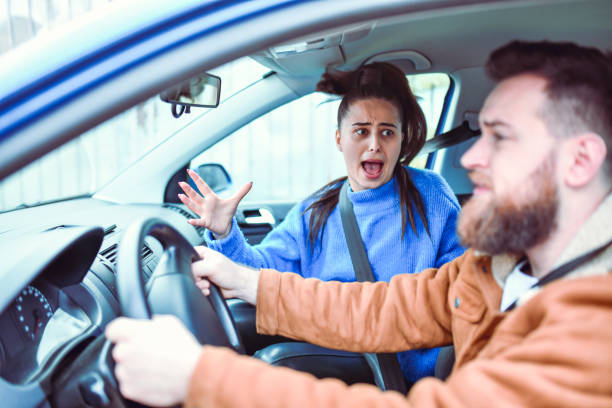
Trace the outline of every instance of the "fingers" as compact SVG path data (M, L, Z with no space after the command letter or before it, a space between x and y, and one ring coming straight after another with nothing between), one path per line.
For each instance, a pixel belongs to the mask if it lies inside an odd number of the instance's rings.
M252 181L248 183L247 183L240 188L237 192L232 198L233 201L235 201L236 205L243 199L250 190L252 187L253 183Z
M182 181L178 183L181 188L189 198L190 199L197 204L201 206L204 202L204 198L187 183ZM206 196L210 196L210 194L206 194Z
M112 342L114 343L128 339L132 337L133 333L140 331L140 325L141 321L124 317L119 317L107 325L105 332L106 337Z
M205 216L200 216L200 218L198 219L191 219L187 220L188 223L196 227L202 227L207 228L209 227L209 223L208 223L206 218L203 217Z
M168 315L162 316L154 315L151 320L142 320L123 318L116 319L107 326L107 337L113 341L112 357L116 361L115 372L120 391L124 396L147 406L174 406L185 399L187 386L202 352L202 346L177 317Z
M197 281L196 280L196 285L206 297L207 296L210 294L210 282L206 279L201 279Z
M151 330L156 330L155 326L159 326L162 325L166 327L180 326L180 322L175 316L169 315L155 315L150 319L138 319L123 317L119 317L110 322L105 329L105 335L111 342L116 343L132 340L143 336L147 337L147 332L151 332Z
M178 198L192 211L196 214L200 215L201 212L202 214L202 209L188 197L186 195L182 194L178 194Z
M195 184L205 197L206 196L213 194L215 194L213 192L204 180L194 171L190 169L187 170L187 171L189 175L194 182Z
M210 288L211 284L207 277L209 276L210 272L206 265L207 259L206 259L209 254L214 251L204 246L198 246L194 247L200 258L201 259L192 263L192 273L194 277L196 286L200 289L202 293L207 297L210 293Z
M195 246L194 249L197 253L200 258L204 259L209 252L212 251L211 249L205 246L201 245L197 246Z
M208 278L211 273L210 269L211 268L207 266L207 264L205 260L198 260L192 263L192 274L196 280L196 281L200 279L207 278Z

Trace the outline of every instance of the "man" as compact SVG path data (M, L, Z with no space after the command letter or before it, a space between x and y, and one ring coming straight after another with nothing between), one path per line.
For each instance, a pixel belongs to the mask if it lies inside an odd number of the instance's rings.
M208 346L201 347L176 319L161 316L150 321L119 320L108 325L107 336L117 344L113 354L117 362L116 374L124 396L150 404L172 404L185 400L185 406L335 406L431 406L612 406L612 226L612 99L612 62L599 51L570 44L514 42L493 52L487 64L488 73L499 83L486 100L480 115L481 136L461 159L475 185L473 197L464 208L457 228L464 243L473 249L437 270L396 277L388 284L322 282L268 270L256 271L231 263L221 255L200 247L201 261L194 263L194 275L217 282L226 297L237 296L257 305L257 325L260 333L285 335L329 347L364 352L382 352L454 344L457 361L446 383L429 377L414 385L407 397L366 385L347 386L337 380L322 380L284 368L273 368L251 358L237 356L229 350ZM202 279L197 283L206 293L209 283Z

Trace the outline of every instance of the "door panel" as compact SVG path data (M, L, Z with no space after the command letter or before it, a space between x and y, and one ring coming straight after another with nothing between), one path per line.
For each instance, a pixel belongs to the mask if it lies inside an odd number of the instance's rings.
M258 244L265 236L269 232L284 219L289 210L296 204L292 202L273 202L269 203L261 202L251 202L239 205L236 215L237 221L239 226L243 232L246 239L252 245Z

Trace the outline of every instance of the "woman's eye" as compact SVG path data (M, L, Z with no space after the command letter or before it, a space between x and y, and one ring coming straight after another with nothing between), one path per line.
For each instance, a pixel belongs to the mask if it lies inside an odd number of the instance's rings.
M394 131L390 129L386 129L382 130L382 135L385 136L392 136L394 135Z
M355 130L355 134L363 136L368 134L367 129L363 128L359 128Z
M493 132L492 135L494 141L496 142L500 142L506 139L506 136L503 135L499 133L495 132Z

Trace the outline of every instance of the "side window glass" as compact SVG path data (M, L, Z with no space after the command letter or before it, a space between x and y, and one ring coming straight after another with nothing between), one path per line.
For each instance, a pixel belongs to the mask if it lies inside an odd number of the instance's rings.
M340 101L325 94L313 93L282 106L255 120L222 140L195 158L191 164L192 168L204 163L218 163L224 166L231 175L235 188L249 181L254 181L253 188L243 201L299 201L334 179L346 175L346 171L342 155L336 148L334 137L337 125L337 110ZM445 97L450 85L450 80L447 74L421 74L407 76L425 114L428 128L428 138L433 137L440 118ZM411 166L424 168L427 156L414 158Z
M407 77L411 88L417 99L426 119L427 125L427 140L431 139L434 135L439 124L444 106L444 100L450 88L450 78L447 74L435 73L408 75ZM410 165L411 167L424 168L427 161L427 155L422 155L414 158Z

